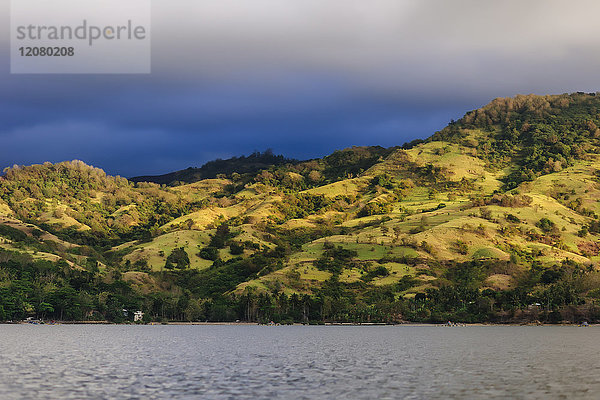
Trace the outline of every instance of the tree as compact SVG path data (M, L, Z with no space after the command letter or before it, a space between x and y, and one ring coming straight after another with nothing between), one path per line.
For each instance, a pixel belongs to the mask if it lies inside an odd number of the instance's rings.
M239 255L243 254L244 248L244 246L245 245L233 242L231 243L230 244L230 253L233 255Z
M231 232L227 223L221 223L217 228L215 234L211 238L210 246L220 249L224 247L228 239L230 239L232 236Z
M219 250L215 247L209 246L200 250L198 254L198 256L205 260L216 261L219 257Z
M200 299L190 299L188 304L184 311L186 320L189 321L197 321L201 319L205 318L205 301Z
M183 247L177 248L173 250L171 254L167 258L165 268L170 269L178 268L179 269L185 269L190 266L190 262L189 257L187 253Z
M554 230L555 229L555 225L552 221L547 218L541 218L536 225L536 226L540 228L543 232L548 233Z
M43 302L39 304L37 308L37 312L41 314L41 319L45 319L47 313L52 313L55 311L53 306L51 304L44 302Z

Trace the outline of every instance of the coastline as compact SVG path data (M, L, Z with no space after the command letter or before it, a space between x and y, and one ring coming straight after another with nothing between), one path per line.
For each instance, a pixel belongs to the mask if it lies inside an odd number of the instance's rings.
M135 326L163 326L167 325L184 326L264 326L268 327L281 326L323 326L354 327L361 326L370 327L377 326L400 327L404 326L409 327L499 327L503 326L522 327L530 327L534 326L549 327L565 326L588 327L600 326L600 324L592 324L584 325L577 323L558 323L554 324L548 323L454 323L450 325L446 323L431 323L411 322L389 323L342 323L328 322L320 324L305 324L301 323L285 324L262 324L254 322L185 322L181 321L141 323L116 323L108 321L69 321L39 322L34 323L26 321L17 321L13 322L0 322L0 325L104 325Z

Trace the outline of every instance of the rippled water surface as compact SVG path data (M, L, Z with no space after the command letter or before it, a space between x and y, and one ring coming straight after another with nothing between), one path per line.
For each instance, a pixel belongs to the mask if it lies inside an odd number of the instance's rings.
M121 399L268 398L362 398L366 399L401 398L600 398L600 327L420 327L416 326L346 327L283 326L279 327L247 326L172 326L0 325L0 399L117 398Z

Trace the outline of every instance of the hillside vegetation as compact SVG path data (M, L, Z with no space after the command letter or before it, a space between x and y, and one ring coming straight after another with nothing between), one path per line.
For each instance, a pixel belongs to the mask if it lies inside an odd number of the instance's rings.
M377 147L355 147L338 151L322 159L295 161L268 152L213 162L202 167L135 181L110 176L79 161L8 168L0 179L0 321L28 318L126 321L133 315L122 310L143 310L147 320L320 322L481 321L504 322L600 321L600 273L597 265L600 260L600 95L580 93L554 96L522 96L496 100L452 123L429 138L388 149Z

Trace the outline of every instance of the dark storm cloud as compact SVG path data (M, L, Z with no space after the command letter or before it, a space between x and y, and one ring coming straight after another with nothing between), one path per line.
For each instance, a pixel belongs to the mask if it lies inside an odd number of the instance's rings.
M415 138L425 138L465 112L498 97L526 93L559 93L579 90L596 91L598 84L600 29L594 21L600 6L590 1L561 2L549 1L372 1L330 0L326 1L240 0L203 1L178 0L153 2L153 74L125 76L95 75L9 75L5 50L0 60L0 166L78 158L124 176L162 172L197 165L216 157L226 157L268 148L296 158L317 157L351 145L398 145ZM2 18L6 21L7 9L3 3ZM3 23L4 39L9 35ZM6 50L6 39L0 45Z

